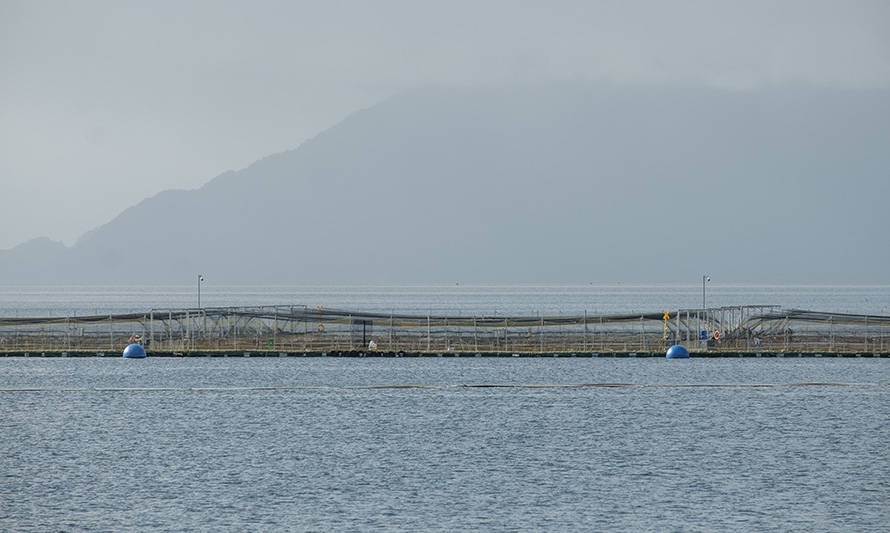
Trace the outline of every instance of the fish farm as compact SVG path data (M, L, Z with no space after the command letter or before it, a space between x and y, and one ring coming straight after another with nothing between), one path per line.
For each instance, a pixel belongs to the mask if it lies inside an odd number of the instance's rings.
M487 315L481 316L381 313L289 305L270 306L157 309L134 313L39 317L0 317L0 356L118 356L130 344L141 344L149 356L554 356L664 356L665 350L675 344L685 345L695 356L795 356L890 357L890 316L822 312L757 305L662 311L647 313L510 316Z

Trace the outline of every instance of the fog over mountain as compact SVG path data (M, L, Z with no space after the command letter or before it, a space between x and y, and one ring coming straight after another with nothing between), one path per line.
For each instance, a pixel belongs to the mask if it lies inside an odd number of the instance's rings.
M739 91L708 89L626 88L565 84L478 89L431 88L404 93L354 115L295 149L262 159L242 170L222 174L196 190L169 190L137 203L106 224L84 235L72 248L42 238L0 253L0 278L3 282L114 283L190 282L201 271L216 282L280 283L692 281L708 270L724 281L890 283L890 211L890 91L878 90L788 88Z

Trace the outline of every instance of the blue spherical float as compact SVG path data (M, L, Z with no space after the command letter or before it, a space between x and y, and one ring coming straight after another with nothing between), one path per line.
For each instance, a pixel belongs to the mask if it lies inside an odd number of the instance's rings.
M146 353L144 349L141 345L133 343L128 345L123 352L123 358L146 358Z
M680 345L673 345L667 350L666 354L666 358L672 359L675 358L689 358L690 356L689 352L684 346Z

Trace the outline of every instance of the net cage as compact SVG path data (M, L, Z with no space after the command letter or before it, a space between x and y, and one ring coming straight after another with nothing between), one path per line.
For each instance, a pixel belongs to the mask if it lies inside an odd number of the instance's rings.
M821 312L762 305L607 314L588 313L518 316L419 314L371 312L292 305L248 307L216 307L181 309L153 309L143 312L73 316L0 318L0 352L45 351L118 351L133 342L141 344L149 351L174 353L255 350L290 352L308 351L471 352L545 353L550 352L656 352L678 343L696 350L720 351L883 352L889 349L890 316Z

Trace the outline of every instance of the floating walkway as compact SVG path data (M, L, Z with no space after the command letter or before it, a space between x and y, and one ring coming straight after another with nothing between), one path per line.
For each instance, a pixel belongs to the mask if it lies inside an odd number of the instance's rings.
M664 352L555 352L551 353L533 352L404 352L370 351L326 351L284 352L264 350L248 351L208 351L171 352L161 351L151 351L151 357L234 358L370 358L488 358L496 357L537 358L665 358ZM890 358L890 351L879 352L770 352L705 350L691 355L695 358ZM24 358L59 357L112 357L119 358L121 354L102 351L47 351L10 351L0 352L0 357L20 357Z

